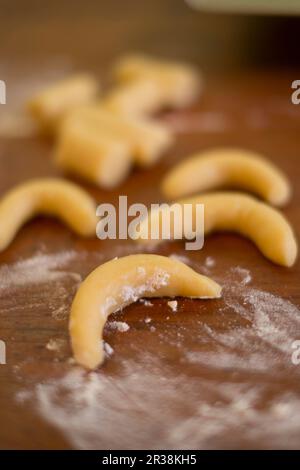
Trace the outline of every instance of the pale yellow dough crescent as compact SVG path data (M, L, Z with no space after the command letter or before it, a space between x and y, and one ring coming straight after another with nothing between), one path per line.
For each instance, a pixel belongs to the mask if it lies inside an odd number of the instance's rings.
M48 133L52 133L57 130L64 116L71 110L79 106L92 102L95 98L99 90L99 85L96 79L91 74L77 74L64 79L47 87L30 100L28 104L28 108L33 116L39 124L43 131Z
M233 192L214 192L176 201L175 205L191 204L193 221L195 220L195 212L196 204L204 204L204 234L207 234L218 231L229 231L238 233L252 240L264 255L267 258L277 264L289 267L295 263L297 256L297 243L292 228L285 218L279 211L260 201L243 193ZM141 222L139 242L151 241L147 237L149 227L153 224L157 224L163 215L164 209L157 218L157 211L150 213L150 216ZM175 228L173 223L170 233L172 240ZM186 238L191 238L188 233ZM168 205L165 210L169 210Z
M114 188L126 178L132 165L132 156L130 152L130 146L129 142L119 137L107 133L102 133L93 125L88 121L75 118L71 115L65 119L61 126L58 137L54 158L56 165L64 171L80 177L101 187L109 189Z
M161 109L161 108L164 103L163 95L159 86L154 82L147 78L137 79L137 80L119 83L106 94L101 101L101 106L105 107L108 110L120 116L124 116L143 117L154 113Z
M81 284L72 304L69 327L70 331L72 347L75 359L78 363L89 369L94 369L104 361L104 354L102 342L103 329L108 316L142 297L156 297L165 296L169 297L182 296L196 298L217 298L221 296L221 287L208 277L198 274L182 262L162 256L149 254L138 254L112 260L96 268Z
M67 122L76 121L79 125L88 126L96 131L100 139L104 137L112 140L123 141L127 143L130 154L137 165L144 166L149 166L156 162L161 155L168 149L173 142L173 135L169 129L164 125L144 117L137 118L132 116L126 116L118 115L98 105L92 105L78 108L68 115Z
M157 59L143 55L135 54L137 55L129 55L122 58L117 62L114 68L114 74L117 80L121 83L130 83L146 81L151 82L155 85L157 91L156 95L152 91L153 101L156 105L156 111L163 107L167 106L178 108L186 106L193 102L200 93L202 86L202 78L198 70L194 67L180 62L163 60Z
M41 214L54 216L60 219L64 222L73 230L81 236L93 236L96 232L97 219L96 214L96 206L93 200L85 191L75 184L56 178L40 178L42 179L30 180L17 186L4 195L0 202L0 250L4 250L12 241L22 225L35 216Z
M230 186L234 188L246 190L254 193L263 199L275 206L283 206L289 201L291 194L291 187L285 175L272 163L257 153L241 149L227 148L218 148L202 152L187 159L177 165L167 174L162 183L162 192L169 199L174 199L183 197L200 192L218 188L224 186Z

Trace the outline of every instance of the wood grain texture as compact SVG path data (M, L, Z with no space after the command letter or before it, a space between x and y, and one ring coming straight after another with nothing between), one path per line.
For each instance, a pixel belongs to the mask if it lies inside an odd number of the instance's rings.
M138 302L109 320L127 322L130 328L125 332L115 331L112 325L105 330L105 339L115 352L97 372L89 374L69 363L71 354L67 328L69 308L79 283L94 267L115 256L122 256L139 250L132 241L82 240L57 221L41 217L30 222L22 229L11 246L0 255L0 337L7 345L7 365L0 365L0 448L51 449L87 448L107 449L127 448L300 448L300 366L292 363L292 342L300 339L300 321L299 262L289 270L269 263L249 241L235 235L216 234L206 239L204 249L198 252L186 252L181 242L161 244L157 254L186 256L193 268L212 277L224 286L224 296L222 300L206 301L178 299L178 312L172 312L165 299L153 299L151 307ZM298 237L300 232L299 152L300 108L290 103L291 82L300 76L294 71L275 68L265 72L251 66L248 71L206 75L206 89L198 103L191 109L164 114L161 119L178 129L176 146L151 170L134 170L117 191L109 192L82 184L100 202L117 202L119 194L128 195L128 202L157 202L163 200L159 190L160 181L170 167L190 153L215 146L239 146L263 153L286 172L293 185L293 200L283 211L291 222ZM48 12L29 12L23 24L23 15L13 15L8 6L5 13L9 21L0 34L7 39L0 44L1 56L13 66L22 57L33 75L39 75L44 50L50 58L60 52L75 59L75 64L95 70L104 69L111 57L138 44L145 51L200 61L214 56L214 65L224 39L231 55L219 57L229 66L235 50L237 63L243 62L242 54L234 45L243 28L231 19L211 18L211 27L218 31L216 43L205 40L210 37L206 16L201 19L177 5L173 11L168 1L160 16L153 14L151 8L134 10L116 24L109 9L101 20L103 39L97 43L99 24L91 14L79 15L78 5L71 16L49 13L49 21L42 24L38 20ZM52 162L53 142L33 137L29 138L0 138L0 194L14 185L31 177L59 175ZM19 78L17 68L9 76L11 80ZM88 49L79 38L86 37ZM174 22L165 21L172 13ZM201 40L206 47L197 48ZM77 38L71 33L77 28ZM204 29L200 35L200 22Z
M300 325L297 310L268 298L259 300L256 306L260 320L251 318L252 303L243 307L250 312L248 317L235 304L258 290L273 294L299 307L299 262L291 269L280 268L265 260L249 241L234 235L215 235L207 238L203 251L185 253L183 242L165 243L156 251L164 255L176 254L188 257L193 268L210 275L232 291L225 291L223 300L207 301L178 300L178 313L173 313L165 300L157 299L150 308L138 302L115 316L114 320L127 322L131 329L124 333L107 328L105 338L115 352L95 375L96 395L88 400L80 395L87 387L79 372L72 385L79 388L76 405L76 394L64 399L61 381L75 368L66 361L71 356L67 328L67 315L78 281L78 275L83 277L103 260L137 251L135 243L128 241L81 240L58 222L49 219L39 218L27 224L10 247L0 257L1 298L0 337L7 343L7 365L0 366L0 413L1 417L0 442L2 448L63 448L88 446L97 448L172 447L294 447L300 439L299 428L290 417L279 415L284 424L281 432L276 413L299 412L299 367L291 363L292 344L287 344L285 353L278 347L282 340L300 339ZM235 145L263 152L281 167L291 179L294 189L293 200L284 211L298 234L300 230L299 201L299 110L289 103L289 86L293 75L243 75L224 78L221 89L211 80L200 103L191 109L162 116L165 121L192 127L196 130L179 134L176 146L159 164L149 171L135 170L117 192L106 192L85 185L98 202L117 201L118 194L127 194L130 200L148 203L162 200L159 190L161 177L173 163L193 151L217 145ZM0 150L1 192L30 177L57 174L51 160L52 144L37 138L27 139L2 140ZM275 331L269 331L269 340L259 338L258 321L263 321L264 309L270 310L267 304L276 310L273 321L266 323L266 328L284 329L287 321L293 329L292 334L284 333L281 339ZM29 283L34 271L25 260L42 255L46 257L37 262L37 269L42 269L41 278ZM59 340L59 350L51 351L45 347L51 339ZM243 287L246 272L232 269L238 267L249 271L253 280ZM50 261L49 273L61 271L66 274L46 280ZM26 262L11 275L12 264L21 260ZM252 334L239 343L236 336L252 330ZM54 382L59 397L54 398L50 383ZM213 258L216 266L207 266L207 257ZM16 286L22 272L25 278L23 285ZM64 261L66 251L73 253L68 261ZM247 401L250 392L255 395L254 401ZM281 402L287 400L287 411ZM90 408L90 416L82 411ZM278 307L283 317L278 319Z

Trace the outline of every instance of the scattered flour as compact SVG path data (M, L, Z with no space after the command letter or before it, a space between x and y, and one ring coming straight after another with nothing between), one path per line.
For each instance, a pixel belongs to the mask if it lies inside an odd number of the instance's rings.
M96 267L100 262L104 262L103 255L97 252L85 253L78 253L74 251L63 251L54 253L47 253L39 252L33 255L29 258L23 259L14 263L0 266L0 288L1 310L7 312L18 310L35 310L39 308L47 309L51 312L52 316L58 320L63 320L67 318L73 297L82 279L80 272L83 256L85 261L85 265L90 266L90 271ZM167 276L158 270L153 279L146 282L145 289L153 290L167 281ZM30 298L26 305L22 302L17 302L18 293L23 294L30 286ZM109 296L105 308L107 309L116 304L116 300ZM130 298L135 297L135 293L131 289L125 290L124 296ZM134 251L135 247L127 247L128 252ZM139 274L144 276L144 271L140 269ZM119 246L115 251L119 252ZM136 295L140 295L137 291ZM106 311L102 314L106 315Z
M250 273L247 269L242 268L238 266L233 268L232 267L231 271L239 276L242 284L245 285L250 283L252 279Z
M32 393L21 392L17 398L20 403L32 401L36 409L45 419L64 433L74 447L80 449L132 449L133 445L137 449L149 448L149 439L153 449L189 449L193 448L208 449L223 447L236 448L237 443L247 443L247 448L295 448L299 445L300 422L300 397L287 391L279 396L274 392L272 384L252 384L235 380L217 381L195 376L185 379L185 375L173 374L166 364L163 368L152 355L142 357L140 362L128 360L119 377L113 377L100 371L87 374L84 370L76 367L61 378L36 385ZM265 397L268 393L270 397L266 406Z
M104 351L106 355L106 357L111 357L113 355L114 351L114 350L107 342L103 341L103 345Z
M30 284L40 284L58 280L67 276L73 278L75 282L81 282L81 277L78 273L62 271L62 268L76 256L76 253L72 251L68 251L51 254L39 254L27 259L19 261L11 265L2 265L0 268L0 296L4 289L13 289Z
M46 346L46 350L47 349L51 351L56 351L54 352L60 351L65 344L65 340L57 338L56 339L52 338L53 339L50 339Z
M150 317L146 317L144 321L146 324L151 323L152 319Z
M168 285L170 275L169 273L159 268L156 268L153 275L151 277L147 277L145 272L140 271L142 284L133 287L130 285L124 285L121 290L121 298L125 305L130 302L134 302L138 300L144 294L153 293L162 287Z
M300 426L300 396L297 392L300 376L300 369L291 363L291 343L300 336L300 313L297 307L287 300L254 287L248 270L238 267L223 273L221 277L210 274L225 287L223 301L215 315L196 315L191 348L190 331L183 325L174 325L168 322L161 325L153 338L169 345L175 356L185 367L178 369L162 347L161 357L157 357L157 343L148 345L149 351L140 350L134 360L122 357L118 358L119 373L103 369L88 374L82 369L74 367L61 377L46 381L41 380L29 393L27 389L18 395L19 402L30 402L43 418L62 431L74 448L85 449L149 448L149 441L153 449L186 449L195 448L204 449L245 447L266 449L277 448L291 449L299 446ZM104 346L108 355L114 353L108 345ZM131 351L136 353L135 346L130 344ZM152 324L149 331L157 331Z
M216 263L215 259L209 256L209 258L208 256L205 260L205 266L208 267L214 267Z
M148 307L152 307L153 305L154 304L150 301L146 299L140 299L140 302L143 303L144 306Z
M189 362L196 363L219 369L233 369L252 371L260 371L269 374L284 367L288 368L291 364L291 343L300 336L300 310L289 301L275 295L250 286L249 284L252 278L248 270L240 267L231 269L225 276L225 281L217 278L223 286L223 292L224 306L219 312L227 323L226 316L231 312L245 321L245 327L235 327L229 324L227 328L220 330L205 326L205 331L211 346L210 351L188 351L186 356Z
M106 298L104 303L101 307L100 313L106 319L113 307L117 306L117 302L115 298L110 296Z
M120 321L112 321L108 323L106 325L109 329L116 330L120 332L125 332L129 330L130 328L130 327L126 322Z
M0 266L0 288L1 310L7 312L11 311L24 310L30 311L31 309L44 308L48 309L54 318L61 320L66 318L68 314L72 299L82 278L78 272L68 269L69 265L74 262L78 254L72 251L64 251L56 253L48 254L42 253L38 253L29 258L7 265ZM24 293L30 287L31 293L27 303L17 302L18 294Z

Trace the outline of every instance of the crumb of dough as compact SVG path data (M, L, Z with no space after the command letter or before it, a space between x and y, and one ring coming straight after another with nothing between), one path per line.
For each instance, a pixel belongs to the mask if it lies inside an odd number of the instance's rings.
M120 321L113 321L107 324L108 328L119 331L120 332L125 332L129 330L130 328L130 327L126 322Z
M46 345L46 349L47 349L50 351L59 351L63 345L64 344L64 340L62 339L57 339L51 338Z
M173 312L177 312L178 303L175 299L174 301L168 301L167 303L169 307L170 307Z

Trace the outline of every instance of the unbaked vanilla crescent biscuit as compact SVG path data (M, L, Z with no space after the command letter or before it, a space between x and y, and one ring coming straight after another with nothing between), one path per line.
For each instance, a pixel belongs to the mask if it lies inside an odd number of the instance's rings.
M223 192L207 193L190 198L178 200L174 204L181 206L184 211L184 204L190 204L192 209L192 222L189 227L195 227L196 208L198 204L204 204L204 234L220 231L227 231L239 233L253 241L265 257L277 264L289 267L295 263L297 256L297 243L292 229L289 223L286 219L279 211L260 201L243 193ZM152 211L149 216L142 221L139 230L139 237L137 240L141 242L152 242L149 236L151 224L160 224L156 231L161 239L161 221L165 211L171 211L172 205L166 207L160 212L156 211ZM174 233L183 233L182 227L175 226L173 221L170 232L170 239L174 239ZM192 234L185 233L186 238L190 239Z
M99 85L96 79L91 74L77 74L62 80L47 87L30 100L27 107L40 126L43 131L52 133L57 131L63 117L71 110L77 107L91 102L95 99L99 89Z
M241 149L229 148L217 148L201 152L184 160L169 171L162 183L162 192L170 200L183 197L193 194L225 186L245 190L254 193L274 206L283 206L289 201L291 194L291 187L285 175L272 163L257 153Z
M117 115L100 106L94 105L79 108L68 115L68 122L73 121L79 125L88 126L90 130L97 132L99 139L104 138L125 142L129 147L133 161L140 166L145 167L149 166L155 163L173 143L173 135L167 127L153 120L128 116Z
M133 159L131 153L131 147L128 141L123 139L118 136L113 137L110 133L99 132L97 126L92 125L88 120L75 118L71 115L64 119L60 129L54 155L54 160L57 166L67 173L73 174L106 189L110 189L115 187L121 183L127 176L133 163Z
M31 180L17 186L4 195L0 201L0 250L4 250L12 241L19 230L27 221L40 214L55 216L63 221L73 230L81 236L93 236L96 232L96 226L98 221L96 215L96 206L92 198L82 189L78 186L74 184L58 178L39 178L41 179Z
M164 97L160 87L154 81L147 78L143 78L132 81L118 83L103 97L99 104L115 114L123 116L141 117L153 114L161 109L164 104Z
M147 80L152 82L157 88L157 107L156 111L165 107L173 107L178 108L186 106L192 103L198 96L202 88L202 78L199 72L195 67L182 63L156 59L141 55L129 55L120 59L116 64L114 68L114 75L120 83L133 83L137 81Z
M171 297L180 296L209 299L221 297L221 287L211 279L196 272L182 262L167 257L150 254L138 254L112 260L96 268L83 282L79 288L72 304L69 327L73 352L76 362L89 369L94 369L102 363L104 358L102 339L105 322L110 314L121 309L143 297Z

